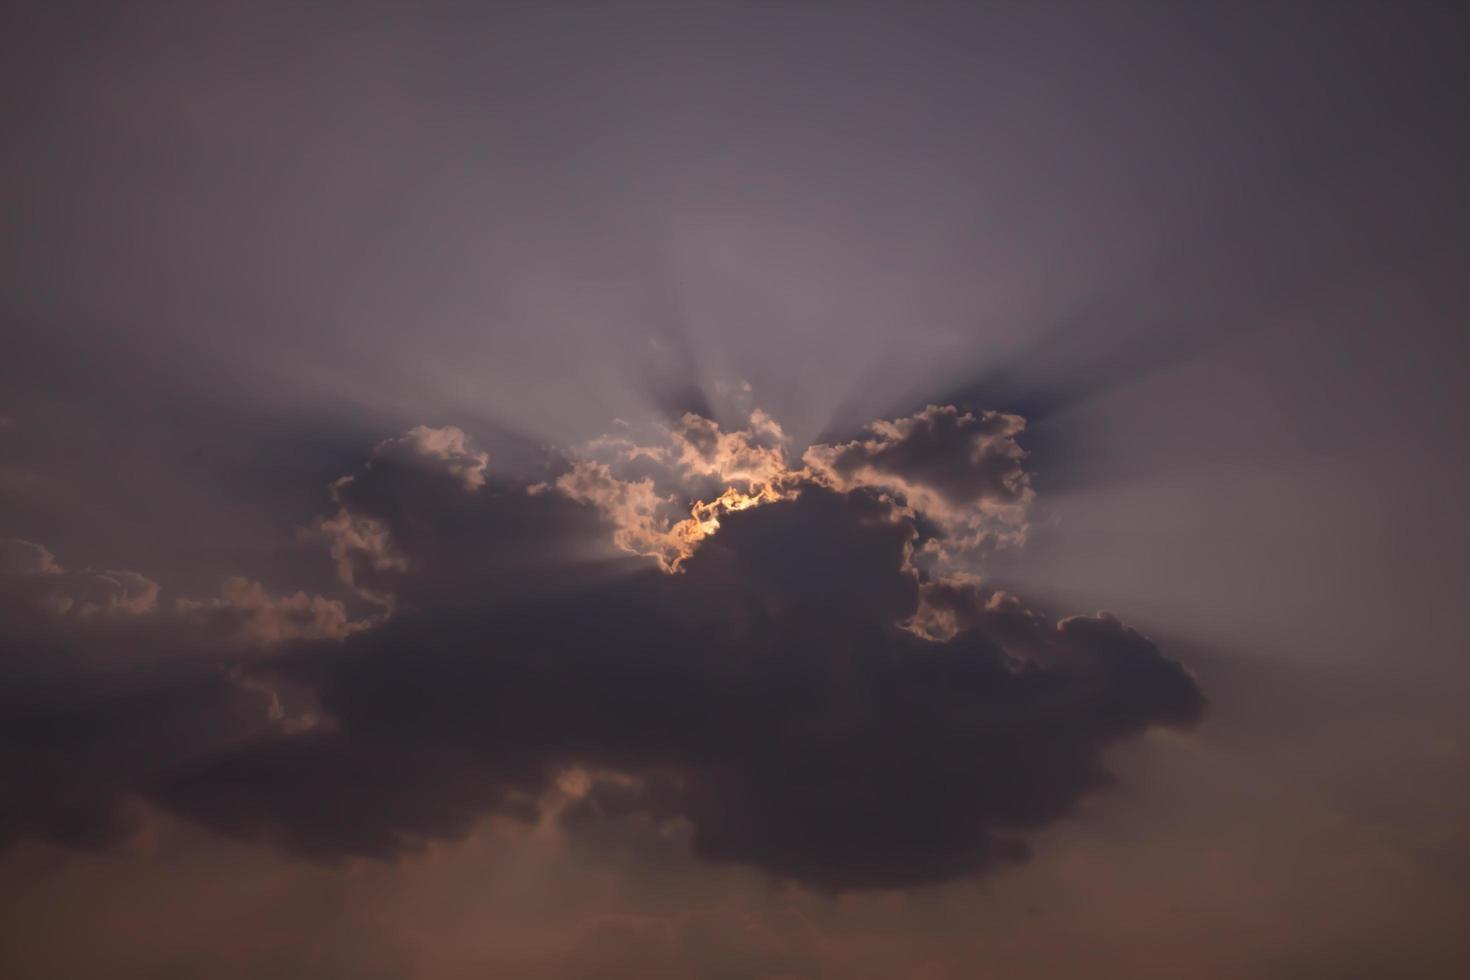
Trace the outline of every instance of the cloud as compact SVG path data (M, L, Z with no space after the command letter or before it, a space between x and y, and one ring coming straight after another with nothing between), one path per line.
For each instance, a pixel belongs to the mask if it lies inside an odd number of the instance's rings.
M742 486L749 492L761 486L778 483L787 473L786 450L787 439L779 424L760 409L750 411L747 427L725 433L716 421L691 413L685 413L670 431L677 463L686 473L714 478L724 484Z
M287 714L276 691L238 671L241 650L306 638L338 637L352 631L340 602L303 594L272 598L256 583L228 580L220 598L160 605L158 584L136 571L70 572L43 545L0 539L0 611L3 615L5 684L0 687L0 845L28 836L78 848L103 848L127 838L140 824L139 793L151 776L264 732L293 729L299 716Z
M341 580L364 597L384 605L391 604L391 588L376 584L386 577L407 572L404 558L393 550L386 525L376 519L351 512L345 505L333 517L319 519L314 529L327 543ZM331 492L334 500L341 503L342 490L350 483L352 477L345 477L332 485Z
M327 542L341 579L364 597L387 606L392 604L392 579L408 570L403 555L394 549L387 525L373 517L353 510L352 499L362 497L362 486L353 486L355 480L382 483L374 478L383 471L428 472L449 476L464 492L471 493L484 486L488 455L469 447L467 435L457 427L430 428L422 425L377 444L360 474L350 474L335 481L330 488L332 500L340 506L335 516L319 519L313 530Z
M349 622L340 602L302 594L274 599L260 583L231 579L218 599L179 602L168 649L181 650L224 632L274 642L273 652L229 659L215 696L250 701L256 720L217 731L199 750L133 767L108 785L221 832L327 863L357 855L387 859L466 832L487 815L558 826L563 834L590 839L629 823L673 830L703 860L739 864L823 890L913 886L973 875L1025 858L1027 833L1062 818L1111 779L1100 760L1107 745L1156 725L1191 726L1204 704L1193 678L1144 637L1108 615L1050 621L970 574L924 570L913 558L937 533L926 508L990 515L986 508L1023 508L1029 497L1013 419L936 409L874 427L872 439L818 452L820 466L790 467L779 427L760 417L733 431L686 415L650 446L624 435L553 463L555 479L536 482L491 477L465 439L421 429L381 444L362 468L332 485L338 513L317 526L351 586L385 604L370 629ZM22 565L45 566L45 557L26 551ZM283 690L308 706L284 709Z
M813 445L802 458L815 475L836 487L873 486L899 493L914 507L941 525L957 547L973 548L985 543L1016 544L1023 541L1027 530L1026 509L1034 496L1024 464L1026 454L1017 441L1026 426L1021 416L991 411L969 412L950 406L931 405L906 418L871 423L864 438L833 445Z
M455 425L437 428L420 425L409 430L401 436L381 442L373 452L374 459L388 459L404 455L417 456L439 462L449 474L460 481L467 490L473 491L485 485L485 472L489 462L487 453L469 448L467 435Z
M342 582L391 611L406 605L411 609L468 601L480 605L511 600L529 583L544 583L548 571L565 580L575 576L579 568L627 557L613 541L614 527L598 509L539 482L509 479L466 482L458 463L439 454L418 451L419 440L400 438L382 442L360 469L333 482L329 490L338 513L317 522L308 536L321 538L336 561ZM598 492L594 480L586 481L587 494Z
M657 493L652 479L624 480L616 478L607 464L586 460L578 460L556 480L555 488L571 500L593 506L614 525L613 541L618 547L630 553L653 558L666 568L674 568L690 551L688 538L675 533L669 513L674 504L673 496L662 496Z
M0 539L0 575L61 574L64 570L49 550L42 546L28 541L12 538Z
M124 570L96 570L66 571L46 547L18 539L0 539L0 576L4 576L6 599L42 608L58 615L86 619L98 617L135 616L151 613L156 609L159 587L156 582L136 572Z
M327 862L349 855L386 856L416 850L428 841L463 837L483 815L493 812L526 816L533 812L509 779L446 748L349 736L328 731L310 730L302 733L260 737L233 745L213 755L173 767L141 787L153 800L214 830Z
M600 437L582 447L555 482L556 489L576 501L591 505L614 526L613 541L626 552L655 560L667 572L677 572L702 541L719 529L721 515L780 499L805 475L788 467L786 438L780 426L761 410L749 410L745 427L725 432L717 421L690 412L639 441L631 431Z
M220 597L202 600L178 599L175 605L181 615L199 622L205 629L255 642L271 644L300 639L339 639L370 625L364 621L350 622L343 601L298 592L290 596L272 597L260 583L233 576L223 583Z
M718 529L720 515L785 498L804 485L817 484L841 491L865 488L880 492L909 510L921 526L924 564L947 568L990 547L1023 544L1028 529L1027 510L1034 496L1024 464L1027 454L1017 441L1025 426L1020 416L995 412L964 412L952 406L931 406L908 417L870 423L863 438L844 443L811 445L794 466L787 438L779 424L759 409L748 409L743 426L728 430L714 420L687 411L673 423L639 437L629 429L584 445L557 486L575 499L595 505L617 528L617 544L632 553L654 558L668 571L677 571L702 540Z

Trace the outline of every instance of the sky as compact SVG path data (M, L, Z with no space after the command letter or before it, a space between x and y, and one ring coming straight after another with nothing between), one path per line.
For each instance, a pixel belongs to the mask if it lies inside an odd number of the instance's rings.
M1470 200L1463 20L1450 4L568 3L18 5L0 17L0 839L0 974L13 978L751 979L1455 978L1470 973L1470 665L1466 653Z

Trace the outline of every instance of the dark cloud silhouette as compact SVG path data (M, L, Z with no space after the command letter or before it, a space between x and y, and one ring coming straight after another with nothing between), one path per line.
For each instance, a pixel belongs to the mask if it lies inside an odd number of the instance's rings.
M259 694L232 682L214 661L159 656L158 650L180 651L184 636L177 624L144 617L107 621L68 620L53 611L8 603L3 654L4 684L0 686L0 844L31 836L67 846L95 849L121 841L136 827L135 789L149 774L219 748L269 723L267 705Z
M992 411L970 413L951 406L931 405L907 418L871 425L868 431L869 438L807 452L809 457L817 456L840 477L850 480L866 471L891 479L928 488L953 505L966 505L981 501L1024 502L1029 481L1021 464L1025 456L1013 439L1024 427L1024 418Z
M279 599L237 581L218 600L179 602L177 615L150 618L170 676L209 686L211 696L181 699L192 709L221 697L246 714L190 736L188 750L146 751L106 779L82 780L105 802L131 792L215 830L325 862L352 856L390 858L434 840L458 838L489 813L531 822L554 818L573 835L632 818L686 828L698 857L750 866L822 889L907 886L975 874L1025 855L1021 833L1057 820L1109 780L1099 755L1109 743L1154 725L1192 725L1204 702L1191 676L1139 634L1106 615L1051 622L965 575L922 573L911 560L932 534L913 501L847 467L838 481L818 470L784 471L777 491L721 512L676 570L617 549L608 511L554 485L495 479L460 431L419 429L382 444L362 469L332 486L339 513L320 524L345 580L382 607L371 623L347 623L340 605L304 595ZM934 408L892 428L863 464L961 502L1015 493L1025 485L970 478L993 467L975 446L1007 445L1020 420ZM136 741L138 731L191 724L152 709L144 726L125 707L94 712L84 705L47 721L56 729ZM201 671L196 660L224 622L276 643L273 655L225 659L229 670ZM716 447L748 438L684 420L679 431L705 435L693 477L706 479ZM47 823L49 810L35 808L11 836ZM575 792L565 788L566 772L585 774ZM1006 451L995 458L1019 468L1019 455Z
M239 663L269 644L296 637L346 635L342 603L300 593L287 597L273 597L258 584L232 579L218 598L159 602L160 586L135 570L69 571L43 546L12 539L0 541L0 783L0 844L30 836L77 848L102 848L126 838L138 824L137 792L157 773L210 754L264 731L290 726L279 695L242 674Z
M954 406L930 405L910 416L871 423L859 438L843 443L813 445L803 456L812 472L837 487L871 485L897 493L944 532L949 544L965 549L997 543L1014 544L1023 540L1027 529L1026 510L1034 495L1024 463L1028 455L1018 442L1026 421L1018 415L992 411L966 411Z

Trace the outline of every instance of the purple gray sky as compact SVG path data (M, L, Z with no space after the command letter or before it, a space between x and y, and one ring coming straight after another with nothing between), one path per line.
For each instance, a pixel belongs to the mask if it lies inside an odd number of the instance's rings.
M22 978L811 978L1462 977L1470 968L1470 670L1465 657L1470 220L1464 17L1447 4L853 3L32 4L0 14L0 325L0 974Z

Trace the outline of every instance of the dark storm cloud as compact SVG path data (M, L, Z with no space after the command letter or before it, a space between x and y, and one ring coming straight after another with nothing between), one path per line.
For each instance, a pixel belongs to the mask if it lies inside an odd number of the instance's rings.
M273 596L255 581L228 579L217 598L161 600L159 584L133 570L66 569L48 549L26 540L0 539L0 794L0 843L31 836L77 847L101 847L124 839L138 823L137 793L157 774L267 730L292 727L279 695L237 669L267 646L287 641L343 636L361 625L348 621L342 602L304 594Z
M686 829L699 858L746 865L823 889L904 886L976 874L1026 854L1020 834L1055 821L1109 780L1099 755L1110 742L1154 725L1192 725L1203 703L1193 679L1143 637L1106 616L1050 622L964 574L914 566L944 524L985 529L995 507L1021 518L1029 498L1017 417L934 406L909 418L874 423L865 442L810 448L803 469L790 469L782 428L757 409L739 430L688 413L667 429L662 447L610 436L594 448L642 477L588 459L552 458L541 483L503 478L461 429L417 427L379 444L360 468L330 485L335 509L310 530L369 611L355 620L342 601L302 592L276 597L258 582L231 577L215 597L161 600L158 584L135 571L69 571L42 545L8 540L1 552L7 626L2 836L98 847L124 836L143 799L221 832L324 862L357 855L388 858L461 835L490 813L533 822L553 818L574 835L635 818ZM655 561L628 522L652 539L679 540L678 562ZM668 490L729 486L713 505ZM566 773L581 773L581 789L567 798ZM675 525L655 504L693 515Z
M0 843L32 836L68 846L95 848L121 841L137 826L133 792L148 774L220 747L248 732L265 727L268 712L263 698L236 684L211 662L189 662L157 656L160 649L177 651L185 637L173 626L152 622L152 616L55 622L56 612L47 608L37 617L7 601L3 653L4 682L0 707ZM14 598L13 580L0 583Z
M263 589L227 588L234 615L201 615L198 600L143 618L147 638L119 646L106 637L67 633L70 643L111 644L110 656L146 643L158 670L119 669L130 681L101 701L56 704L41 721L9 715L9 752L47 779L18 783L24 807L7 832L66 838L49 798L83 799L99 808L138 796L221 832L326 862L353 856L392 858L434 840L456 839L490 813L531 821L554 817L573 835L634 818L687 829L697 857L746 865L823 889L906 886L972 875L1025 856L1024 832L1054 822L1110 780L1099 755L1112 742L1155 725L1191 726L1203 704L1193 679L1144 637L1106 616L1050 622L966 577L923 577L909 561L926 537L916 516L878 485L833 486L811 471L788 474L780 496L723 514L675 573L617 551L605 513L546 484L527 485L487 475L486 461L456 429L419 429L382 444L363 468L334 485L339 512L321 524L347 581L382 604L371 626L318 621L319 604L307 596L275 600L275 655L211 657L236 648L202 627L260 622ZM87 762L70 781L48 775L76 751ZM584 789L568 798L560 780L567 771L586 773ZM131 746L123 765L113 765L106 744ZM308 708L282 706L302 691Z
M871 426L869 439L832 447L826 452L824 462L841 477L849 479L868 469L906 483L926 486L952 504L961 506L981 501L1024 502L1028 481L1021 463L1023 455L1012 439L1025 426L1022 417L994 412L968 413L952 407L931 405L910 418Z
M326 540L345 582L378 601L415 607L494 603L528 588L563 587L591 568L627 559L616 550L598 513L557 493L531 493L527 483L506 480L484 481L485 459L465 449L463 432L420 429L380 444L361 471L339 479L330 487L338 512L318 522L316 532Z
M932 404L908 417L871 423L857 440L831 445L816 444L807 450L803 460L814 473L838 486L873 485L897 494L914 507L916 515L934 522L943 533L946 545L963 549L989 544L1011 544L1023 542L1027 528L1026 509L1034 495L1024 463L1027 455L1018 442L1026 421L1017 415L992 411L970 411Z

